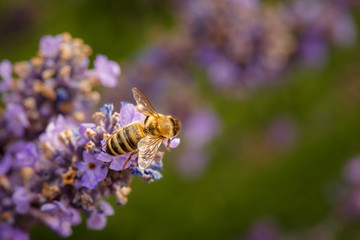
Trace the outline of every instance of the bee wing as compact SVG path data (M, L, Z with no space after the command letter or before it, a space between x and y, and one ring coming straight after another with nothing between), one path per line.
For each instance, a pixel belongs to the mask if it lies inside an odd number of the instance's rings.
M142 92L138 89L134 87L132 90L134 98L137 103L137 107L138 111L148 116L150 115L155 117L159 117L158 113L156 111L149 101Z
M144 169L148 168L154 159L156 154L157 153L160 146L164 139L160 137L150 136L145 136L147 137L141 139L138 144L138 148L139 152L138 157L138 165L140 169Z

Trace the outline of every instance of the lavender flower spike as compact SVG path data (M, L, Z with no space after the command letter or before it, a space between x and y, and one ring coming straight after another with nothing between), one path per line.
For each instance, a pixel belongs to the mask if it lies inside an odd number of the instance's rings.
M31 142L17 141L8 147L6 154L0 163L0 198L0 209L6 224L0 224L0 239L10 239L5 231L12 232L15 239L28 239L27 233L35 223L40 222L47 226L63 238L72 235L72 226L78 225L81 220L80 214L84 213L87 217L86 223L89 229L100 230L106 226L108 216L114 215L114 211L111 205L103 200L110 195L115 195L118 205L123 205L127 203L127 197L131 190L130 185L132 178L137 175L147 182L153 182L163 177L160 172L163 168L162 159L165 153L157 152L154 160L148 169L139 169L136 154L132 158L124 168L124 164L129 155L111 156L100 149L105 140L115 131L121 128L123 124L130 124L136 122L144 122L145 116L138 112L133 104L123 103L120 113L115 112L112 104L106 104L100 111L93 114L94 123L85 123L77 124L71 118L60 115L49 123L46 129L32 146ZM180 140L175 138L170 147L176 147ZM23 151L16 150L20 144L24 147ZM29 158L24 157L26 153Z
M100 111L93 114L93 123L83 122L90 106L99 100L99 93L91 90L96 84L101 83L105 86L115 86L120 72L119 66L102 55L97 56L94 70L88 70L91 48L80 39L73 38L67 33L54 36L46 36L40 40L40 52L29 61L12 64L6 60L0 63L0 88L2 104L6 107L0 109L0 240L29 240L28 233L34 224L42 223L64 238L72 234L72 227L81 223L81 212L86 216L88 228L99 230L106 226L107 217L114 214L112 207L103 200L110 195L115 195L118 205L126 204L128 195L131 191L130 183L136 173L148 182L159 180L162 176L159 171L163 168L163 152L157 152L152 165L138 174L138 161L136 154L124 165L129 155L111 156L104 152L101 146L113 133L124 125L136 122L144 124L145 116L136 110L135 106L129 103L123 104L120 113L115 111L112 103L106 104ZM174 140L170 147L176 147L178 140ZM17 84L13 84L13 74Z

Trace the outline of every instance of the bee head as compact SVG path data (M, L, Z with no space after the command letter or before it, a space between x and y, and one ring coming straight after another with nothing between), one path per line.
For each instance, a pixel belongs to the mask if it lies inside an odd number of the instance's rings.
M169 116L171 123L172 121L173 129L172 127L173 131L173 137L175 137L180 133L181 129L181 124L180 120L177 119L177 118L170 116Z

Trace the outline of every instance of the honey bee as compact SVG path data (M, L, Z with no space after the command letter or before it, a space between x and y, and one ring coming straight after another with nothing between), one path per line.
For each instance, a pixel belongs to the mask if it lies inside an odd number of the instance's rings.
M156 111L149 101L139 89L133 88L132 90L134 98L137 104L136 106L137 110L146 116L144 123L138 121L124 126L118 130L114 131L112 135L106 141L106 153L114 156L121 155L132 152L132 153L126 161L123 170L128 162L135 154L138 154L138 165L140 169L144 169L148 168L154 159L157 152L162 142L167 141L167 148L169 151L169 146L172 138L177 136L181 130L181 122L173 116L160 114L156 112Z

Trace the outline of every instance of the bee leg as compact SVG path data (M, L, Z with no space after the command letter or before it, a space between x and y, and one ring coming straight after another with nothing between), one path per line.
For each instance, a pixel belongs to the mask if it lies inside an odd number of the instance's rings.
M138 152L138 150L137 150L133 152L132 152L127 159L124 164L123 167L122 171L124 171L127 164L133 156L137 154Z
M167 144L166 148L169 153L170 151L170 145L171 141L170 137L167 141Z

